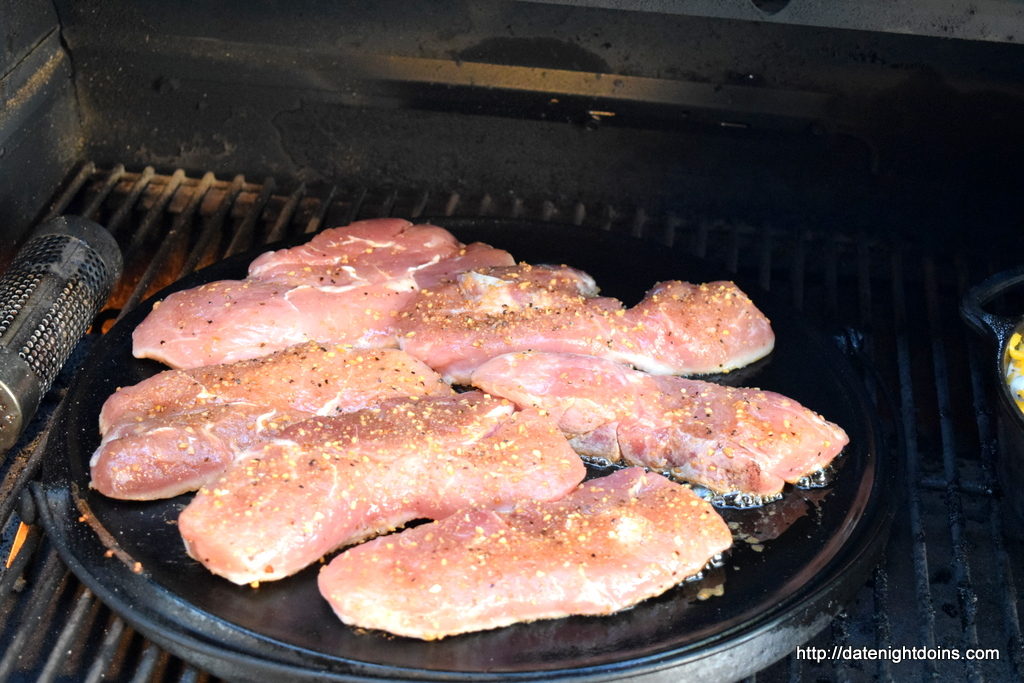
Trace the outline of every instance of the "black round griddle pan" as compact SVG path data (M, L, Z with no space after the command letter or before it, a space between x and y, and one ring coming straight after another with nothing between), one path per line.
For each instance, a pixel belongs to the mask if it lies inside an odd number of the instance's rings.
M163 368L131 356L131 331L151 308L152 301L140 305L100 340L63 403L47 440L43 480L34 489L42 521L65 562L98 597L159 645L218 676L249 680L317 680L522 681L639 679L644 681L733 680L769 665L818 632L864 582L884 544L891 516L891 453L884 452L877 420L849 360L797 313L755 287L739 282L772 321L778 339L775 353L742 378L744 384L785 393L843 426L851 438L833 483L825 489L787 492L785 499L757 510L725 512L738 538L724 565L701 581L685 584L615 615L548 620L427 642L349 628L338 621L316 591L316 566L288 579L251 588L237 586L210 574L185 554L175 522L189 496L144 503L110 500L88 489L88 461L99 440L97 420L102 402L119 386L133 384ZM618 235L562 226L494 220L436 220L466 242L484 241L512 252L517 259L537 263L567 263L592 273L604 293L633 304L659 279L706 281L731 278L707 264L660 246ZM212 280L243 277L252 254L220 262L173 285L155 298Z

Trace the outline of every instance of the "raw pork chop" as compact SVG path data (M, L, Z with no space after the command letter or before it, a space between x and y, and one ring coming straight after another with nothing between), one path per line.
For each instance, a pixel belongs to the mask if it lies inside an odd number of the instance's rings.
M655 374L696 374L725 372L750 363L770 353L775 339L768 320L732 282L718 282L696 285L673 281L656 284L638 305L627 309L616 299L597 297L593 279L580 271L563 266L519 266L486 268L460 274L438 286L420 290L401 314L398 326L400 347L428 364L451 382L465 384L476 367L491 358L508 352L531 350L581 353L626 363Z
M259 359L188 370L167 370L130 387L122 388L107 399L100 413L100 430L104 437L91 461L92 487L114 498L146 500L173 496L197 488L223 471L239 452L257 444L292 422L315 416L359 410L396 396L452 395L452 390L428 367L401 351L388 349L355 351L308 342Z
M533 410L515 412L510 402L471 392L454 397L394 399L376 408L340 416L316 418L293 425L237 463L218 480L202 488L178 520L189 553L215 573L239 584L283 578L297 571L331 551L420 518L438 519L467 506L496 505L527 498L552 499L566 495L585 475L585 467L552 421Z
M582 484L571 495L553 502L522 501L512 510L472 509L346 550L320 571L319 589L341 620L357 627L381 629L399 635L430 639L528 621L578 614L599 615L612 613L659 594L698 572L717 554L731 547L730 529L712 507L687 488L639 468L629 468Z
M323 231L306 244L261 255L250 264L247 279L219 281L174 293L158 304L133 333L133 352L135 356L152 358L178 368L188 368L258 357L301 342L345 343L364 348L396 347L392 326L396 312L405 306L418 288L431 286L466 269L514 263L510 254L483 244L462 245L447 231L434 225L414 225L401 219L375 219Z
M505 397L522 406L539 407L549 412L580 454L612 461L645 466L706 487L720 493L742 492L767 499L780 493L786 482L793 483L828 464L849 441L845 431L794 401L776 393L749 388L734 388L697 380L649 375L610 361L575 354L515 353L496 358L481 366L472 376L472 384L494 395Z

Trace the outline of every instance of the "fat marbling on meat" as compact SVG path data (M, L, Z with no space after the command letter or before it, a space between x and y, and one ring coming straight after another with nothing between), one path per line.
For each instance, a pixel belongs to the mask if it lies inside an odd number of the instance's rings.
M291 425L270 441L241 457L223 476L203 487L179 517L179 528L189 553L214 573L240 584L280 579L302 569L330 551L421 518L440 519L464 507L502 505L525 499L553 499L565 495L585 477L585 467L553 422L534 410L514 412L513 404L475 391L452 397L419 397L389 400L378 407L334 417L318 417Z
M176 368L189 368L254 358L306 341L376 348L397 346L392 328L397 311L405 306L418 288L430 286L463 270L514 263L509 253L480 243L464 245L443 228L431 225L416 225L401 219L373 219L325 230L305 244L264 254L252 261L244 280L221 280L173 293L158 303L133 332L133 355L155 359Z
M551 414L579 454L610 461L645 466L706 487L718 493L744 493L765 499L778 495L786 482L793 483L829 464L850 440L843 429L789 398L773 392L750 388L735 388L699 380L650 375L608 360L575 354L524 352L502 355L478 367L470 383L494 395L508 398L520 406L540 408Z
M616 299L598 296L593 278L568 266L535 266L522 264L478 269L457 275L435 286L418 291L398 317L399 346L441 373L447 381L466 385L474 369L491 358L509 352L530 350L580 353L626 363L651 373L678 375L720 373L744 366L769 354L775 343L770 323L747 296L732 282L695 284L673 281L657 283L636 306L626 308Z
M99 425L103 439L91 459L91 485L100 492L114 498L144 500L174 496L195 489L219 474L241 453L297 420L363 409L393 397L450 395L454 392L427 365L395 349L358 350L307 342L262 358L188 370L167 370L112 394L102 406Z
M613 613L660 594L698 572L733 542L729 528L715 510L689 489L641 468L629 468L583 483L570 495L551 502L521 501L510 510L478 508L461 510L442 520L371 541L343 552L319 572L319 589L340 619L348 624L428 640L522 622L579 614L598 615Z

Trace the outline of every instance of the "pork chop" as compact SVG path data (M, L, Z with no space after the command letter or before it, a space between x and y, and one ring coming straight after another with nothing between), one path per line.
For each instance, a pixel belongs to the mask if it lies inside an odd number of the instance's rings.
M657 595L697 573L733 541L728 527L714 509L686 487L639 468L629 468L586 482L565 498L551 502L521 501L510 511L477 508L462 510L442 520L374 540L343 552L319 573L319 588L339 618L347 624L428 640L522 622L580 614L607 615Z
M473 391L453 397L396 398L375 408L339 416L314 418L283 429L273 440L248 453L217 480L202 488L180 516L179 527L189 553L213 572L239 584L279 579L302 569L330 551L421 518L440 519L463 507L500 505L527 498L552 499L565 495L584 478L585 468L552 421L533 410L515 412L511 403Z
M448 231L433 225L414 225L401 219L374 219L323 231L306 244L263 254L251 263L245 280L223 280L176 292L157 304L133 332L133 352L136 357L154 359L176 368L189 368L253 358L303 342L344 343L363 348L397 347L392 328L397 311L405 307L416 290L436 283L466 269L514 263L509 253L481 244L462 245Z
M784 395L752 388L733 388L699 380L650 375L604 359L572 354L528 352L500 356L480 366L472 377L472 384L494 395L508 398L520 406L541 408L551 414L579 454L608 461L642 465L706 487L718 493L744 493L761 498L777 497L786 482L793 483L830 463L850 440L844 430Z
M564 266L518 266L477 269L415 293L398 318L399 347L430 365L452 383L466 384L476 367L502 353L528 350L578 353L623 362L652 373L685 375L728 372L767 355L774 346L774 335L767 319L741 290L729 281L696 285L675 281L656 284L638 305L627 309L616 299L597 296L593 280L583 272Z
M222 472L242 451L263 441L291 423L318 415L328 415L364 409L392 397L450 395L454 392L427 366L397 349L357 350L308 342L262 358L188 370L168 370L112 394L102 406L99 423L103 439L91 459L91 485L105 495L117 498L143 500L174 496L195 489Z

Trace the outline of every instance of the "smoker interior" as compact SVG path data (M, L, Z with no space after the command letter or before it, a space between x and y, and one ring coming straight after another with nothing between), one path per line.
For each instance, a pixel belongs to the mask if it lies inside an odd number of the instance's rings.
M788 300L841 345L857 344L867 359L863 379L886 430L888 451L900 467L898 511L886 551L872 578L811 643L815 646L997 648L999 659L983 661L806 661L793 653L752 678L766 681L956 679L1006 681L1024 677L1017 585L1024 565L1021 534L996 475L995 395L984 348L959 321L956 304L968 286L1019 261L1022 169L1014 160L1024 138L1023 31L985 2L973 4L999 31L971 33L950 16L946 32L923 21L897 33L872 26L787 24L784 9L759 21L684 13L664 2L643 13L597 7L603 3L481 3L470 6L383 2L368 10L314 2L299 11L280 5L196 7L163 2L83 4L64 1L5 5L0 165L7 182L0 196L0 261L6 262L30 227L50 214L87 214L108 227L122 246L128 265L122 281L18 444L0 466L0 680L206 680L207 672L156 647L100 602L68 572L39 526L25 486L36 477L49 419L92 343L124 310L186 273L264 243L367 217L493 216L570 224L633 235L706 259Z

